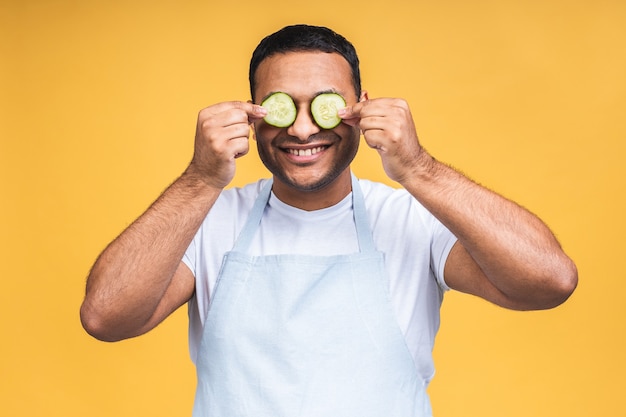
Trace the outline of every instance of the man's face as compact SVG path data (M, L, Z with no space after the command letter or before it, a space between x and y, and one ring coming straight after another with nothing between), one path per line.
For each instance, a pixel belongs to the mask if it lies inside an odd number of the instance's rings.
M358 100L352 83L350 65L341 55L334 53L310 52L292 52L285 54L277 54L263 60L256 71L256 102L260 103L272 93L280 91L289 94L296 104L297 114L295 122L287 128L279 128L269 125L262 120L255 123L255 137L260 158L277 180L300 191L311 191L318 190L333 182L340 174L344 173L355 156L358 149L360 134L359 128L342 123L333 129L325 130L316 125L312 117L310 107L311 101L321 92L335 92L344 97L348 106L354 105Z

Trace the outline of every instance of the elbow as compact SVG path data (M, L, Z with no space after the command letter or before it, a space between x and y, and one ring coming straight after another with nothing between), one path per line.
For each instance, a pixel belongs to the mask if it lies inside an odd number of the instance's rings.
M523 311L538 310L548 310L559 306L569 299L575 290L578 284L578 272L576 266L568 257L564 258L550 268L546 268L531 275L527 275L526 284L527 282L526 290L509 292L506 297L508 301L501 305L510 309Z
M561 271L557 280L557 291L559 297L557 305L559 305L566 301L573 293L577 287L578 283L578 271L576 265L570 258L566 257L561 268Z
M83 329L91 336L101 341L110 342L117 342L125 338L115 334L114 327L110 325L108 320L106 318L106 314L94 307L86 301L84 301L80 309L80 319Z
M539 308L544 309L549 309L554 308L562 304L569 299L577 287L578 283L578 271L576 266L570 258L565 257L553 271L549 278L546 279L547 284L545 286L544 305Z

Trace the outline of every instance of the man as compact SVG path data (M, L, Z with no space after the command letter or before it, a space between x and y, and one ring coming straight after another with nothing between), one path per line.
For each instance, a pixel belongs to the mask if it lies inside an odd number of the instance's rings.
M194 416L431 416L426 388L434 372L431 353L439 322L439 309L444 291L453 289L481 297L503 307L520 310L553 308L567 299L577 284L577 270L546 226L538 218L516 204L480 186L435 159L421 147L407 102L390 98L371 99L361 90L358 58L351 43L327 28L298 25L287 27L265 38L254 52L250 67L251 102L224 102L205 108L199 113L193 159L184 173L157 199L153 205L104 250L91 271L81 315L85 329L99 339L111 341L137 336L150 330L180 306L189 302L191 354L197 368L198 380ZM386 174L404 187L398 190L354 177L350 169L362 132L365 142L379 152ZM248 153L251 124L260 157L273 176L239 189L224 190L235 174L235 159ZM317 95L330 92L342 95L347 106L337 112L343 121L333 129L323 129L313 121L310 104ZM264 122L268 110L257 104L276 91L292 96L297 110L294 122L286 127L276 127Z

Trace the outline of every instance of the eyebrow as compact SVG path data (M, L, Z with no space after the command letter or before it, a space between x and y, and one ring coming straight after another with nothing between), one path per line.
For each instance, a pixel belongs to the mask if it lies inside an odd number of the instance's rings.
M330 89L323 90L315 92L311 97L309 101L311 101L316 97L322 94L332 93L337 94L343 97L344 95L340 92L334 88L330 88ZM293 100L293 97L289 94L283 91L277 90L276 91L272 91L265 95L259 102L259 103L263 103L267 98L276 93L283 93L289 95ZM296 101L294 98L294 102Z
M313 97L317 97L319 95L323 94L332 93L340 95L343 97L343 93L342 95L340 92L333 88L329 89L316 92L313 96Z

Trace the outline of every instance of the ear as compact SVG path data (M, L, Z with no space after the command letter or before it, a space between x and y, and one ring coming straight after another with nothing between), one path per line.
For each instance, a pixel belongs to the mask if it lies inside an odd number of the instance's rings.
M369 100L368 93L366 90L362 90L361 93L359 100L359 102L361 102Z

